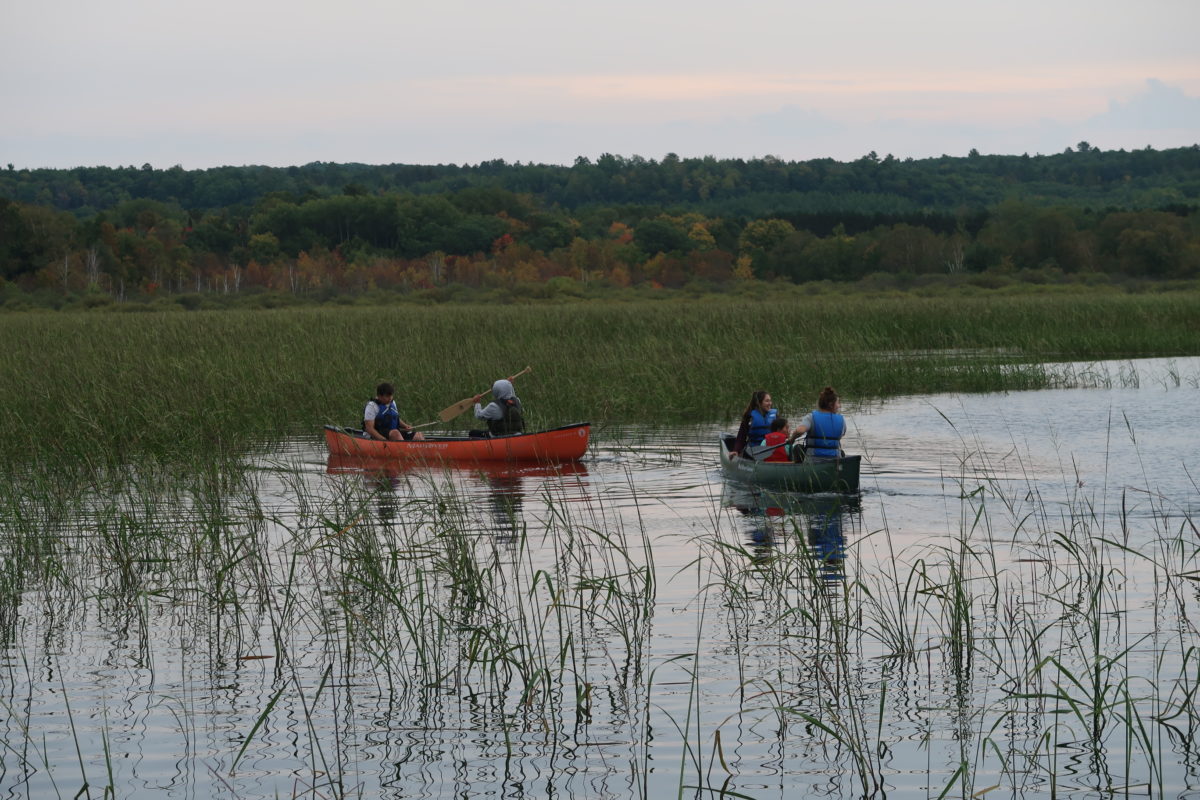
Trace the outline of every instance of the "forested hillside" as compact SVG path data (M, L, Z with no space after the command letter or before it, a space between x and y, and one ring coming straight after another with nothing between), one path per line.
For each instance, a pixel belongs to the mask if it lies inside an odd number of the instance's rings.
M233 295L265 291L328 296L384 289L407 292L456 287L538 294L537 286L698 286L715 290L743 280L854 281L879 274L900 277L1033 271L1186 280L1200 275L1200 146L1169 150L1103 151L1084 143L1054 156L970 156L917 160L868 155L853 162L689 159L669 155L660 161L607 155L565 166L487 162L471 166L315 164L284 168L251 166L193 170L153 167L0 170L0 286L10 298L16 292L131 299L164 294Z

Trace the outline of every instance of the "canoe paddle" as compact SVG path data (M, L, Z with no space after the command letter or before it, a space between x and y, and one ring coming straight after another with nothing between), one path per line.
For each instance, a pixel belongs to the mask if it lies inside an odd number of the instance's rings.
M475 401L475 396L471 396L456 403L442 410L438 415L440 422L447 422L463 413L474 405ZM532 371L531 367L527 366L526 368L512 376L507 379L511 381L520 376ZM481 394L490 393L490 389Z

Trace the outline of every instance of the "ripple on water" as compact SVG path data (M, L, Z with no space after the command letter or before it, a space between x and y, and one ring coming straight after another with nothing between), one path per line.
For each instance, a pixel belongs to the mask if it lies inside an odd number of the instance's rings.
M2 618L6 753L0 796L30 797L77 791L81 769L94 787L113 777L122 797L223 794L249 798L304 792L419 797L515 794L596 797L656 796L694 785L743 793L858 797L861 769L895 798L941 794L967 762L970 794L989 789L1031 798L1128 783L1183 797L1200 779L1189 738L1156 732L1153 768L1139 730L1120 721L1129 702L1141 719L1197 720L1185 690L1198 668L1194 534L1197 360L1088 366L1098 388L901 398L851 411L847 449L865 454L862 495L850 504L774 494L724 482L716 465L718 426L606 428L578 468L499 471L418 467L366 471L334 463L307 439L254 459L253 497L229 497L218 515L202 503L146 501L124 540L104 532L104 497L88 505L54 574L31 571ZM204 553L188 575L122 548L169 531L181 553ZM1097 676L1113 706L1100 720L1101 747L1088 743L1086 676ZM31 535L18 519L0 519L4 531Z

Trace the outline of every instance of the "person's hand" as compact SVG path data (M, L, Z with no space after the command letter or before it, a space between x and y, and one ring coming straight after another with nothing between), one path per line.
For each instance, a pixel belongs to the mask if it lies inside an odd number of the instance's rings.
M482 399L483 395L482 394L478 394L474 396L473 400L475 403L479 403Z

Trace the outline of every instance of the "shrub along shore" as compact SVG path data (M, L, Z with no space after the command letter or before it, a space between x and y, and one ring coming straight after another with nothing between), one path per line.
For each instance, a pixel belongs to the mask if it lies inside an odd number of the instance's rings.
M131 458L189 458L199 453L239 453L248 445L318 432L323 423L353 424L379 380L395 382L402 416L414 424L432 421L440 409L529 364L534 370L517 386L535 428L582 420L604 423L705 423L733 419L753 390L764 387L793 404L806 403L829 383L853 404L902 394L1037 389L1059 380L1048 362L1199 354L1200 295L1191 290L1148 294L1098 292L948 297L794 295L771 301L714 296L679 302L289 308L265 311L123 314L29 312L0 315L0 444L6 460L119 464ZM470 426L468 415L445 427Z

